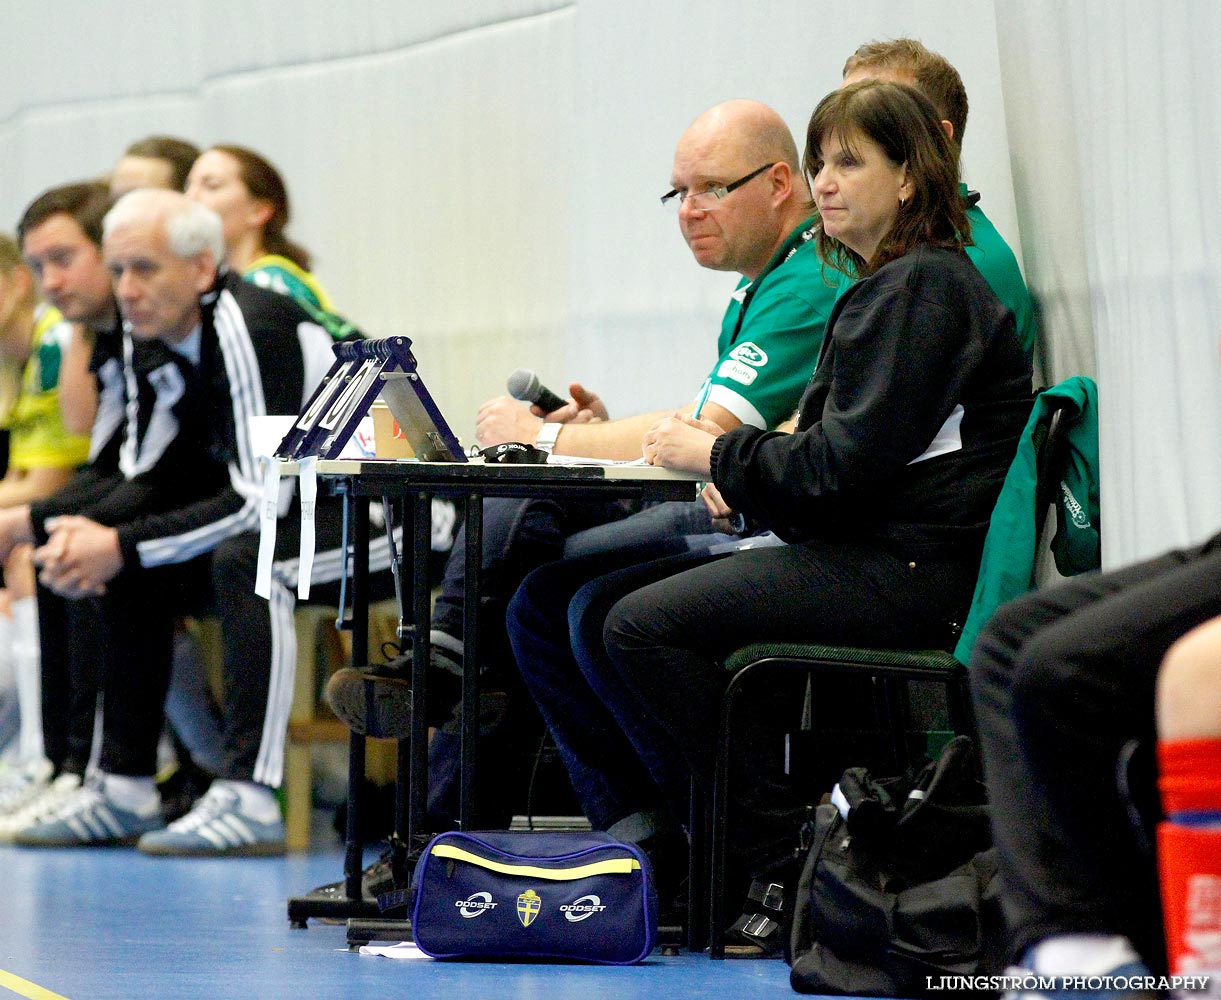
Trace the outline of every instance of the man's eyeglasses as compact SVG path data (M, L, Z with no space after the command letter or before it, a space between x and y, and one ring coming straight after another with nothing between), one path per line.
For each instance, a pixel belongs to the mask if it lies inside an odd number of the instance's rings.
M732 192L777 164L773 162L760 167L746 175L728 184L711 186L701 191L681 191L673 189L660 198L662 207L676 211L682 203L686 202L694 208L704 209L709 208Z

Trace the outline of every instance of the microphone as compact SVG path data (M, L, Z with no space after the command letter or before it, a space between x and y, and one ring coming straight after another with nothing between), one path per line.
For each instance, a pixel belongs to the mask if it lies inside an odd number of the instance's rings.
M507 390L513 398L534 403L545 413L549 413L565 405L568 402L541 384L536 373L528 369L518 368L507 378Z

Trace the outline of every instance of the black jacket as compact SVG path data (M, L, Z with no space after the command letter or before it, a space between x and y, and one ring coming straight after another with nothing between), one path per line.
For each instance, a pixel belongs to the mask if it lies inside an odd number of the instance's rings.
M965 254L920 246L845 291L833 310L818 367L801 401L796 434L785 435L742 426L716 440L712 453L712 475L726 502L789 541L842 537L885 539L912 555L977 549L1031 406L1031 366L1018 340L1012 313L1001 304Z

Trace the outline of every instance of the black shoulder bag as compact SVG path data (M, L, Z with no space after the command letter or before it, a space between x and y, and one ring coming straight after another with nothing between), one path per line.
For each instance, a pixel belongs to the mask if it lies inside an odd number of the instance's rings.
M995 855L991 847L984 787L978 777L971 738L961 735L948 743L937 759L898 778L874 780L863 767L845 771L830 803L817 807L811 845L798 887L791 939L791 985L799 993L909 997L931 995L943 974L971 975L998 972L1003 962L1004 937Z

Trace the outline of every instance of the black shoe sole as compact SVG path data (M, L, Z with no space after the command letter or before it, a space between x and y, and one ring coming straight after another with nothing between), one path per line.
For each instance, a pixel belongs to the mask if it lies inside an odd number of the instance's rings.
M376 738L401 739L409 736L411 727L411 686L405 678L374 676L349 667L336 672L327 684L326 699L336 716L358 734Z

